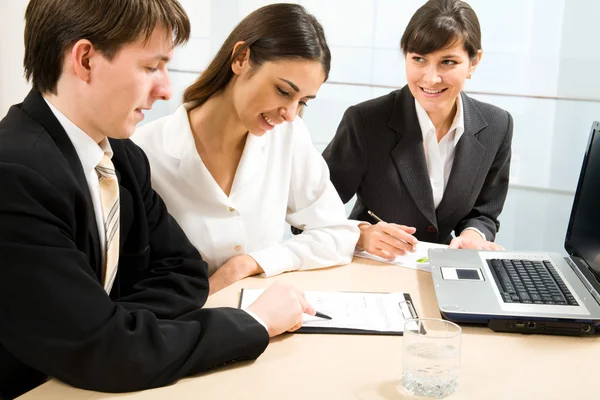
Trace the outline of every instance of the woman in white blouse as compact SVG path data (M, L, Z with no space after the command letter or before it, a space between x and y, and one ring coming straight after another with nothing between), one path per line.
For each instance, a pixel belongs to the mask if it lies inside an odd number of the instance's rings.
M293 4L274 4L258 9L246 17L232 32L208 67L184 93L184 104L174 114L141 127L133 140L145 150L151 164L153 186L166 202L169 210L209 265L211 294L242 278L261 273L270 276L287 271L311 269L350 263L359 234L356 224L347 220L343 204L329 179L328 167L311 143L310 134L298 113L317 92L328 76L331 58L322 27L303 7ZM283 241L286 222L303 230L302 234Z

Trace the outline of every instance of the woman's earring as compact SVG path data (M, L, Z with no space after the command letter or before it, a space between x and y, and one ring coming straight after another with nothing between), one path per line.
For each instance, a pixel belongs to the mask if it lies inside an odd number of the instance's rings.
M472 78L472 74L470 71L467 76L467 79L471 79Z

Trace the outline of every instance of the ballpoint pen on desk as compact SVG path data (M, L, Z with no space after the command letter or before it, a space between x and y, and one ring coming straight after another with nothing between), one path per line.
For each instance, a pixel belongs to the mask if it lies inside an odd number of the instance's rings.
M321 313L317 311L315 315L317 317L325 319L330 320L333 318L325 314Z

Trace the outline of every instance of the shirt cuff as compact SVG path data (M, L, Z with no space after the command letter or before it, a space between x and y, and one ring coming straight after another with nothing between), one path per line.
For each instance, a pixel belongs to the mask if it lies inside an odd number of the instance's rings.
M477 232L483 239L487 241L487 239L484 233L483 233L478 229L474 227L466 227L461 233L467 230L473 230Z
M294 265L300 265L299 259L295 264L294 262L295 254L283 245L279 244L257 251L249 253L247 254L254 259L263 270L266 277L270 277L276 275L289 271L294 270Z
M360 238L360 234L362 234L360 231L360 225L362 224L371 226L372 225L371 223L367 221L353 220L349 220L350 222L355 223L357 228L359 228L359 240ZM355 247L355 253L365 251L364 249L356 244Z
M243 311L244 311L250 315L252 317L259 323L264 327L268 334L268 328L265 322L261 319L254 313L246 309L243 309Z

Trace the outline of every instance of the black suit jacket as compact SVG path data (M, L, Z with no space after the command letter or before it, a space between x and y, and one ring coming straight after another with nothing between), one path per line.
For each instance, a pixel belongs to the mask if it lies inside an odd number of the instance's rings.
M0 316L0 397L11 398L39 384L48 376L85 389L114 392L139 390L168 384L183 376L200 372L235 360L254 359L263 352L269 340L266 330L244 311L230 308L201 309L208 295L207 266L175 221L168 213L162 200L151 188L149 166L145 154L129 140L111 140L114 164L118 174L121 206L120 257L117 277L109 297L103 289L97 226L87 184L79 158L66 133L38 92L32 90L23 103L12 107L0 124Z
M369 209L385 221L414 226L417 230L415 235L419 240L449 244L452 230L458 235L467 227L474 227L483 232L488 240L494 240L499 226L498 217L503 207L508 187L512 132L512 118L509 113L492 105L475 100L462 93L465 130L456 147L453 166L441 203L435 209L425 157L422 134L417 117L414 98L407 86L401 89L351 107L345 113L335 136L323 153L331 172L331 179L345 204L356 194L357 200L349 218L377 223L368 213Z

